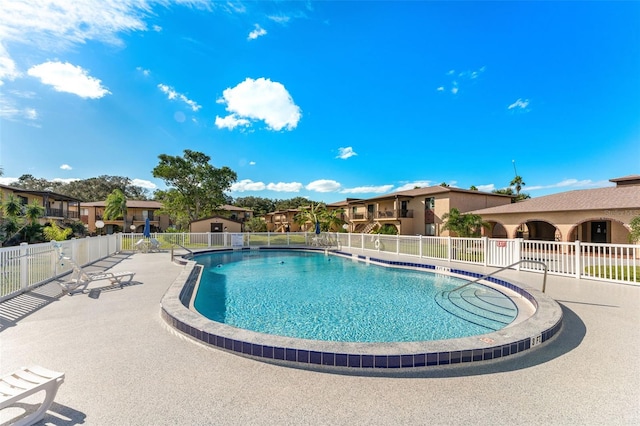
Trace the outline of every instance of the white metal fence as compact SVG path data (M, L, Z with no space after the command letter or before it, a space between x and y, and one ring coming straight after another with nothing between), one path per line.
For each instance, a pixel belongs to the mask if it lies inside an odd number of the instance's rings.
M319 237L312 233L167 233L151 235L161 243L161 250L179 246L193 250L230 247L294 247L319 246L350 250L359 250L372 257L382 253L495 267L505 267L524 259L544 262L548 267L548 273L566 276L640 285L640 245L598 244L577 242L573 243L509 239L467 238L415 236L397 236L376 234L322 233ZM0 301L65 274L69 271L69 265L60 262L55 251L50 243L0 248ZM134 251L139 240L143 239L142 234L127 233L65 241L61 243L64 253L81 265L86 265L121 251ZM543 272L543 267L537 264L522 263L516 269L534 272Z
M58 252L51 243L35 244L29 245L25 243L16 247L9 247L0 249L0 301L7 299L65 274L70 271L70 265L59 259ZM119 234L98 237L78 239L61 242L62 250L66 256L73 258L79 265L83 266L97 261L119 251Z

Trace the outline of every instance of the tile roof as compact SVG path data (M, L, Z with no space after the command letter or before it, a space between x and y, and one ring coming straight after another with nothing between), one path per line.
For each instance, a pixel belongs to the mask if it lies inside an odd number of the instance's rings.
M622 186L618 187L610 187L582 190L576 190L528 199L517 203L473 211L476 214L494 214L566 211L612 209L638 209L640 215L640 186Z
M152 208L159 209L163 206L161 202L149 200L126 200L127 208ZM97 201L95 202L85 202L81 203L82 207L106 207L106 201Z

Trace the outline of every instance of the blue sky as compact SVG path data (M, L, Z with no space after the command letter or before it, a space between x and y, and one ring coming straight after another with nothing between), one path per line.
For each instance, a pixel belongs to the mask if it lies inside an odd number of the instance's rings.
M301 196L332 203L350 197L365 198L399 190L444 183L461 188L477 187L488 191L507 187L516 169L526 184L522 190L534 197L562 191L612 185L607 180L640 172L640 2L364 2L285 2L239 2L114 0L108 1L7 1L0 2L0 161L5 185L26 172L40 178L66 180L107 175L127 176L146 189L164 188L164 183L151 175L160 154L182 155L184 148L204 152L216 167L229 166L239 176L230 193L233 197L255 196L283 199Z

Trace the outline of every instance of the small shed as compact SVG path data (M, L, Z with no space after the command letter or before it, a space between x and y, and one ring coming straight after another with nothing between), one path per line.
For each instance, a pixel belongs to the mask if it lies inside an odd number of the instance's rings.
M239 221L221 216L214 216L197 220L190 223L189 230L192 233L199 233L210 232L214 233L221 232L243 232L244 228L243 223Z

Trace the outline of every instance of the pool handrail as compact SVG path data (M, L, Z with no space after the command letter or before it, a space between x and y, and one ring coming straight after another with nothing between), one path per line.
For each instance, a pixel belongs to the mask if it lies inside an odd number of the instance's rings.
M509 269L518 265L525 262L537 264L542 265L544 268L542 291L544 294L546 287L547 272L548 268L545 262L536 260L522 259L510 265L501 268L488 274L486 274L474 280L459 286L447 292L442 293L449 293L457 291L470 285L478 282L492 276L504 270Z
M175 246L179 246L180 247L188 252L190 256L190 258L193 258L194 256L194 252L191 250L187 248L182 245L177 243L173 243L171 247L171 258L173 262L174 256L174 248Z

